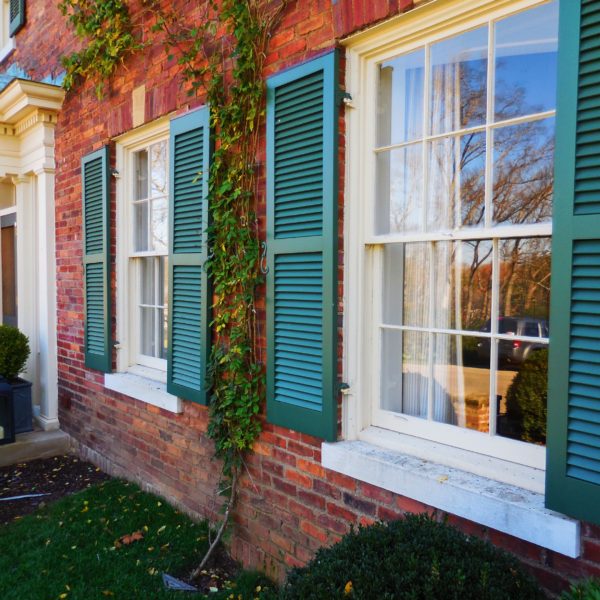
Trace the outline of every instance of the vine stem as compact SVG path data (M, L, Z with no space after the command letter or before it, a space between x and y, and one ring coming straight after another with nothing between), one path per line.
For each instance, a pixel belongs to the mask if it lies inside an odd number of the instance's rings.
M194 570L189 579L194 580L198 578L208 561L219 544L227 525L236 500L238 478L239 478L238 470L237 469L232 473L231 484L231 493L225 508L225 512L222 521L215 537L199 565Z

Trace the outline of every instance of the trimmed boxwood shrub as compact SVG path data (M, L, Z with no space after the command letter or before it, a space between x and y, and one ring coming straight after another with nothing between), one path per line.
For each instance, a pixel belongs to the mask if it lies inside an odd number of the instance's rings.
M4 325L0 325L0 376L10 381L16 379L19 373L23 371L30 352L28 337L15 327Z
M568 592L564 592L561 596L561 600L600 600L600 580L596 579L590 579L572 586Z
M465 535L455 528L435 521L426 515L411 515L402 520L362 527L344 536L340 542L329 548L319 550L313 560L305 567L291 570L281 596L286 600L502 600L538 600L546 597L534 580L524 572L516 558L480 539Z

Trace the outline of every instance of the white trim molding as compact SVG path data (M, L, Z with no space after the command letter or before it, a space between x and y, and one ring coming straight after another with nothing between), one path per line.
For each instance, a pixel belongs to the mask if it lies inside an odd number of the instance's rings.
M433 507L574 558L580 556L580 522L545 508L543 494L538 493L416 457L382 448L359 440L322 444L322 465L337 472L418 501Z
M14 184L16 202L17 246L18 326L29 336L31 352L25 375L32 383L36 419L43 429L50 430L59 428L58 413L56 312L55 198L54 191L55 156L54 151L54 131L65 94L64 90L54 85L16 79L0 92L0 180Z

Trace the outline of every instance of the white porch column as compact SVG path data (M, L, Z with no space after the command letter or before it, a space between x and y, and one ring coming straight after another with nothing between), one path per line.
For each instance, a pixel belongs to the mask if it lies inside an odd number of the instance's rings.
M37 227L38 249L38 326L40 359L38 365L40 412L37 418L44 430L59 429L58 412L57 366L56 274L55 251L55 213L54 190L54 170L46 167L36 172L36 203L38 211Z
M38 253L37 212L35 203L32 177L14 177L12 182L15 186L17 214L17 298L18 326L20 330L28 336L31 352L26 368L25 378L33 383L32 394L34 404L38 402L39 394L39 383L38 372L39 354L37 312L36 308L38 295L37 284L37 263L36 258Z

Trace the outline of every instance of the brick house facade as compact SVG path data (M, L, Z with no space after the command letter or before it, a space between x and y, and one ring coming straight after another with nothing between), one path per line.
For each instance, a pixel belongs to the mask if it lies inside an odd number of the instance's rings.
M404 0L314 0L290 3L269 45L264 78L285 74L315 58L322 59L337 47L340 59L339 77L350 96L335 114L340 138L333 150L338 159L337 197L337 330L334 334L337 380L347 380L351 390L331 398L338 441L323 442L323 438L273 423L266 412L262 433L247 466L234 519L231 553L245 565L259 568L280 580L288 567L305 564L319 547L335 543L351 526L398 518L407 512L435 512L467 532L483 537L517 555L548 590L556 594L575 579L600 575L600 515L579 521L545 509L538 482L519 495L519 483L532 469L544 479L536 457L523 467L500 466L501 456L470 460L468 447L443 461L445 438L414 445L404 436L404 448L398 449L384 427L367 427L372 438L361 437L356 414L353 366L366 356L348 360L348 338L355 340L347 312L348 264L352 261L350 203L358 199L351 188L358 159L353 137L361 128L359 115L369 89L360 71L373 51L379 61L390 60L411 37L411 28L429 28L421 35L444 38L444 31L460 34L458 18L495 20L545 4L539 1L518 0L495 3L471 0L412 2ZM118 289L130 257L123 256L122 199L129 166L163 147L171 120L205 105L202 96L190 99L181 83L180 67L157 45L150 45L119 68L104 99L97 100L89 83L66 95L55 130L55 190L58 393L60 427L71 435L75 450L110 473L138 482L194 515L215 517L219 469L207 433L207 407L184 399L165 399L164 385L144 382L144 370L136 370L128 380L117 376L129 367L121 349L110 350L110 374L86 366L84 352L85 294L83 262L82 159L108 145L110 165L120 177L110 177L110 326L113 338L128 347L135 342L122 339L118 312L126 302ZM36 82L59 74L58 56L76 47L55 5L44 0L26 0L26 24L15 37L17 47L4 60L4 71L15 65ZM258 212L262 240L267 236L269 146L265 134L257 162L260 166ZM492 419L487 400L467 403L464 428L488 432ZM267 332L267 294L264 289L257 303L261 345L264 356L270 353ZM181 18L193 20L197 8L181 1ZM144 255L160 270L162 253ZM130 2L134 22L141 15L139 2ZM530 236L548 236L548 229L540 225ZM591 5L600 8L600 2L582 2L584 13ZM155 297L150 304L159 312L161 304ZM507 472L496 481L493 470ZM541 115L552 119L550 108Z

